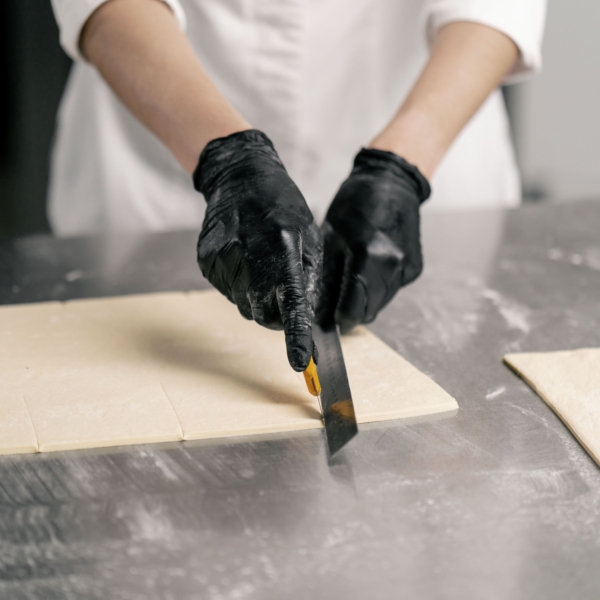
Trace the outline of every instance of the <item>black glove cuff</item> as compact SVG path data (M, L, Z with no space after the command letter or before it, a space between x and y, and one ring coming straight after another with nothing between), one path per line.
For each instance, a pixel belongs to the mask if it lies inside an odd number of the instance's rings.
M355 158L353 171L361 172L364 168L371 170L381 170L395 177L399 178L404 182L409 184L415 191L419 199L420 204L427 200L431 193L431 188L429 183L426 178L422 175L418 168L394 153L377 149L372 149L362 148Z
M212 140L206 145L200 155L198 164L192 176L195 189L204 194L207 200L223 174L234 168L250 154L255 155L260 152L284 168L271 141L265 133L255 129L250 129Z

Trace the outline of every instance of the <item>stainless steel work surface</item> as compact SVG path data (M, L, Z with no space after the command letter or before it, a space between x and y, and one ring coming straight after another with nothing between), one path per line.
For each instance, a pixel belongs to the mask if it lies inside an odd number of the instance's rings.
M0 458L0 600L85 600L274 599L388 599L392 598L506 600L594 599L600 597L600 470L550 409L501 362L504 352L600 347L600 202L528 208L511 211L424 215L425 272L419 281L400 293L371 329L458 399L459 413L441 418L362 425L360 434L329 467L322 431L260 437ZM38 237L0 243L0 301L10 303L206 287L195 266L195 235L190 232L94 239L55 240Z

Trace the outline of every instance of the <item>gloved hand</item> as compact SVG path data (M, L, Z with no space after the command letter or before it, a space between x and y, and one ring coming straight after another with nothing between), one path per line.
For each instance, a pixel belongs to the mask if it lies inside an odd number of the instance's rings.
M206 214L197 247L198 262L204 276L223 294L236 305L243 317L271 329L284 329L289 362L295 371L304 371L315 352L311 328L322 265L322 237L304 198L287 173L268 137L258 130L248 130L210 141L203 151L193 176L195 188L204 194L207 204Z
M351 174L341 186L328 211L323 229L325 239L323 277L316 319L323 324L335 318L343 334L359 324L372 322L378 313L391 299L399 288L413 281L422 272L419 207L430 195L430 186L418 169L393 153L374 149L362 149L356 157Z

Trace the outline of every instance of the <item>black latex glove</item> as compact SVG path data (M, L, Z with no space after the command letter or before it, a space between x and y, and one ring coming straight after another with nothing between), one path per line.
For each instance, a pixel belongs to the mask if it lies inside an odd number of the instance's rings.
M351 174L341 186L328 211L323 228L325 240L322 288L316 318L322 323L335 318L344 334L360 323L370 323L400 288L416 279L422 271L419 206L430 194L430 186L417 168L393 153L374 149L362 149L356 157Z
M204 194L207 204L206 214L197 247L198 262L204 276L223 294L236 305L243 317L271 329L284 329L289 362L295 371L305 370L314 352L311 327L322 264L322 241L321 234L302 195L287 173L268 137L258 130L249 130L211 141L203 151L193 177L195 188Z

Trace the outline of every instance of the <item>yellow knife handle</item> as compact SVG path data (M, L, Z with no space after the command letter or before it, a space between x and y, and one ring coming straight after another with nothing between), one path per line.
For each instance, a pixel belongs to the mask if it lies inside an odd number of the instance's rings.
M318 376L316 365L312 357L311 358L307 368L303 372L307 387L309 392L314 396L320 396L321 392L321 385Z

